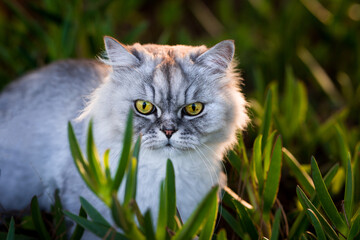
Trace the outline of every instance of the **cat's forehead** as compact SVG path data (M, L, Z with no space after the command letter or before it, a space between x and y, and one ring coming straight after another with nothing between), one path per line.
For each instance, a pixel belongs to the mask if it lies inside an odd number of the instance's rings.
M170 109L174 106L183 105L195 101L206 100L211 96L215 88L214 84L210 81L211 77L211 71L203 71L201 64L196 67L194 63L199 56L208 50L205 46L187 46L181 45L171 46L167 45L147 44L143 45L139 44L128 46L128 50L137 57L139 58L141 63L136 72L142 74L145 78L140 77L138 83L143 86L137 97L141 98L141 94L146 95L146 99L160 106Z
M137 43L135 44L128 47L130 47L132 51L136 51L144 54L151 55L154 59L158 59L162 60L169 61L169 59L173 59L173 60L186 57L192 57L190 56L195 55L197 56L203 53L207 50L207 47L202 45L203 46L198 46L176 45L172 45L174 46L169 45L147 44L141 44Z

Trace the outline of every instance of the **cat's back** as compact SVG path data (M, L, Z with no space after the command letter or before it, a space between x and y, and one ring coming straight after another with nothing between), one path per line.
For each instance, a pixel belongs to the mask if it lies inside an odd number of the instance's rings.
M17 111L29 107L33 109L35 104L56 105L60 103L64 104L68 101L72 102L73 98L86 94L90 92L101 84L109 73L109 68L97 61L89 60L61 60L31 72L16 80L5 88L0 94L0 117L10 118L18 113Z
M24 208L34 194L41 196L38 201L48 201L47 193L44 196L44 181L49 185L52 178L64 173L65 166L69 166L69 153L66 134L67 122L77 117L85 104L85 98L95 89L105 81L109 71L108 67L98 61L82 60L68 60L55 62L32 72L16 80L5 88L0 94L0 191L8 197L0 199L0 205L6 209L19 209Z
M95 89L105 81L110 69L98 61L86 60L65 60L58 61L34 71L16 80L5 88L0 94L0 155L5 152L19 152L19 149L41 148L52 144L56 145L55 141L61 137L54 137L55 134L61 134L66 127L67 122L77 117L84 106L86 101L86 97Z

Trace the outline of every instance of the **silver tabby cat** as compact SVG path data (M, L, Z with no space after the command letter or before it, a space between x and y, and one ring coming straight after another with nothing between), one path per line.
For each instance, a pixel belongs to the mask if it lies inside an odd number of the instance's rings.
M246 102L239 90L240 78L235 70L233 61L234 49L234 41L224 40L208 50L205 46L170 46L149 44L145 45L136 44L128 46L121 44L111 37L104 37L107 58L100 61L78 60L59 61L28 74L9 85L0 95L0 212L25 208L29 203L33 195L38 195L42 208L47 209L53 202L54 189L60 189L60 197L65 209L76 213L79 209L79 196L83 196L110 220L109 210L87 188L78 174L70 154L67 137L67 122L72 121L81 144L84 146L88 121L93 118L95 142L102 154L106 149L111 148L110 165L112 170L116 169L121 148L126 119L129 109L134 110L134 136L142 135L142 144L140 152L136 198L141 210L151 209L153 216L157 216L160 181L165 177L166 160L170 158L174 165L176 177L177 205L182 219L186 220L207 192L216 184L225 185L226 180L222 173L222 159L225 151L236 142L236 131L244 129L248 122L246 111ZM118 199L122 199L123 190L121 186Z

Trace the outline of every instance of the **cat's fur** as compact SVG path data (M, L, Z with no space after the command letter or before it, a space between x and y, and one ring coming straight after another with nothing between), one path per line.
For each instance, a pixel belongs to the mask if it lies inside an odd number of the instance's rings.
M153 216L157 214L160 181L164 178L166 161L169 157L174 165L176 177L177 205L182 218L186 220L199 202L214 184L224 185L226 180L222 175L221 159L226 150L236 142L236 131L244 129L247 123L246 102L239 90L240 78L235 70L233 61L234 43L228 40L221 42L208 50L205 46L194 47L190 46L135 45L125 46L110 37L104 37L107 57L102 59L103 63L97 61L77 60L69 60L57 62L29 74L8 86L0 96L0 166L1 170L0 183L0 211L25 208L33 195L38 195L43 208L48 208L53 201L53 195L56 188L60 189L60 197L65 208L76 213L79 209L79 196L83 196L109 218L109 211L87 188L78 174L70 154L67 137L67 121L72 121L81 144L84 146L88 121L93 118L95 142L102 154L107 148L111 149L111 170L116 169L121 148L128 109L134 109L134 135L143 134L139 161L137 195L137 201L142 211L148 208L152 208ZM156 107L156 111L149 115L141 115L134 107L134 101L139 99L152 102ZM185 105L201 101L205 108L198 116L192 117L184 115L181 110ZM169 140L161 129L177 129ZM119 190L120 200L123 191Z

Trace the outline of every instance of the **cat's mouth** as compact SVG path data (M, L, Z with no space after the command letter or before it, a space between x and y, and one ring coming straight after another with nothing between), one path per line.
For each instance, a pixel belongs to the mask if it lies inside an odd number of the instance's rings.
M145 139L142 144L143 147L148 148L152 150L160 150L171 151L175 150L186 151L191 150L195 148L197 144L194 142L189 140L185 141L174 139L165 139L167 140L161 139L163 140L151 139L152 140Z

